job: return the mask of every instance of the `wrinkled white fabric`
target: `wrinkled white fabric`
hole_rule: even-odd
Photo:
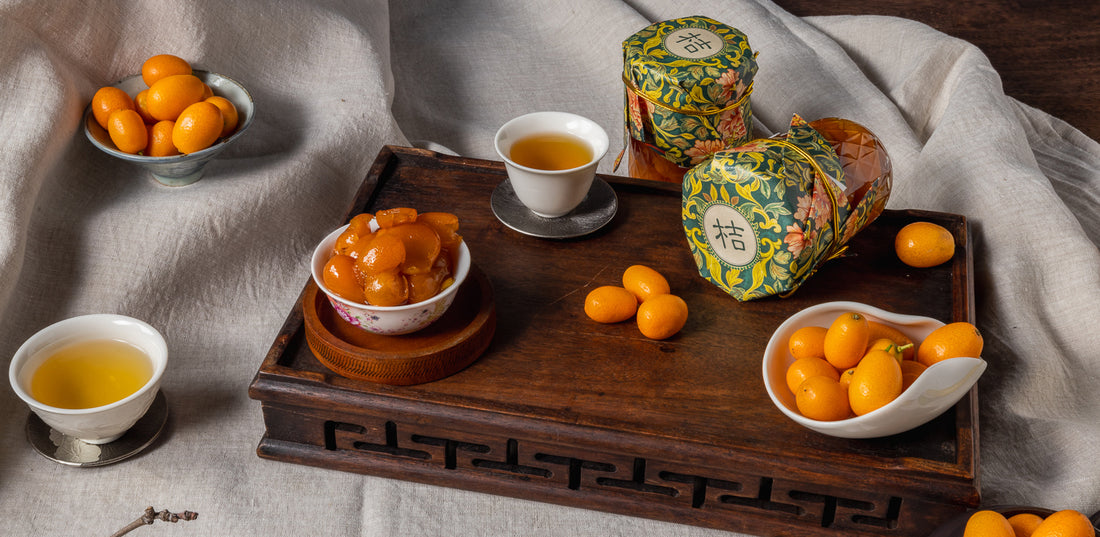
[[[137,531],[194,536],[389,535],[687,536],[731,534],[688,526],[262,460],[254,452],[264,428],[258,401],[249,400],[246,389],[308,276],[307,259],[315,242],[338,223],[379,149],[385,144],[425,146],[493,160],[492,135],[501,123],[524,112],[557,109],[589,116],[613,134],[622,132],[621,42],[653,21],[703,14],[743,30],[760,56],[752,107],[764,129],[782,131],[794,112],[808,118],[839,116],[859,121],[881,136],[893,160],[896,181],[889,206],[965,214],[973,229],[977,322],[985,336],[989,369],[979,383],[983,503],[1036,505],[1093,512],[1100,509],[1100,396],[1095,388],[1100,370],[1100,145],[1064,122],[1003,95],[998,75],[977,48],[912,21],[872,16],[796,18],[765,0],[703,0],[690,6],[658,1],[310,1],[0,1],[0,355],[4,366],[24,339],[53,321],[98,311],[142,318],[165,333],[172,358],[163,386],[170,398],[171,418],[167,436],[156,448],[122,464],[87,470],[60,466],[34,453],[23,438],[27,410],[10,389],[0,389],[0,518],[6,535],[109,535],[137,517],[145,506],[200,512],[199,520]],[[194,186],[162,187],[142,170],[99,153],[81,132],[81,113],[97,88],[138,71],[144,58],[167,52],[245,83],[256,103],[256,121]],[[617,147],[613,147],[600,170],[610,174]]]

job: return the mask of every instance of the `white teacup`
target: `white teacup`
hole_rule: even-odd
[[[147,323],[126,316],[110,314],[92,314],[62,320],[41,330],[29,338],[15,353],[10,363],[9,380],[14,391],[44,423],[56,431],[92,444],[103,444],[116,440],[132,427],[147,411],[154,400],[167,364],[167,345],[162,335]],[[152,374],[148,381],[132,394],[109,404],[87,408],[62,408],[42,403],[32,396],[31,383],[35,372],[54,352],[66,346],[96,340],[117,340],[134,345],[149,358]]]
[[[536,215],[549,218],[564,216],[577,207],[586,197],[593,182],[598,164],[608,150],[609,142],[607,134],[597,123],[578,115],[564,112],[547,111],[527,114],[508,121],[497,132],[494,142],[496,151],[504,161],[509,179],[518,199]],[[533,135],[564,135],[575,137],[587,147],[590,157],[587,161],[565,169],[544,169],[518,163],[513,157],[513,145]]]

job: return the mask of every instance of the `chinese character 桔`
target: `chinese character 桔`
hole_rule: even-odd
[[[742,236],[740,232],[744,229],[735,224],[731,218],[728,225],[722,225],[720,221],[716,218],[712,227],[716,232],[714,239],[721,240],[722,248],[727,248],[726,239],[730,239],[729,247],[739,251],[745,251],[745,243],[741,240]]]
[[[711,43],[699,34],[694,32],[691,32],[681,36],[677,40],[677,44],[680,44],[684,49],[686,51],[694,54],[699,52],[703,49],[711,49]]]

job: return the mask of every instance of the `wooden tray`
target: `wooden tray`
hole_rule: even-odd
[[[354,326],[343,320],[332,306],[328,298],[312,280],[308,283],[300,301],[304,322],[306,344],[317,359],[328,368],[344,377],[393,385],[410,385],[433,381],[456,373],[477,359],[491,341],[495,327],[495,308],[490,284],[484,273],[472,264],[469,276],[457,292],[453,303],[442,317],[430,325],[414,333],[395,336],[378,335]]]
[[[770,402],[761,379],[761,356],[772,331],[788,316],[807,306],[831,300],[854,300],[896,312],[974,322],[970,233],[962,216],[914,211],[888,211],[853,240],[845,257],[828,262],[790,298],[739,303],[697,275],[680,223],[679,186],[603,175],[618,194],[619,212],[609,225],[584,238],[556,241],[520,235],[497,221],[490,210],[490,193],[506,176],[502,163],[444,156],[421,150],[387,147],[381,151],[347,214],[399,206],[455,212],[474,260],[492,282],[497,314],[496,335],[479,359],[455,375],[413,387],[376,384],[339,377],[319,363],[304,343],[301,302],[291,311],[249,388],[250,397],[261,401],[266,431],[256,451],[264,458],[761,535],[925,536],[940,523],[979,503],[977,394],[975,389],[952,410],[914,431],[883,439],[849,440],[819,435],[788,420]],[[681,333],[663,342],[644,339],[631,322],[603,326],[584,317],[583,300],[591,287],[618,282],[624,268],[636,262],[659,268],[690,306],[690,319]],[[954,232],[959,247],[953,263],[930,269],[911,269],[893,255],[893,236],[902,225],[917,219],[938,222]]]

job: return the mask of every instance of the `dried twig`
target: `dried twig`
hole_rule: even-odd
[[[188,510],[181,513],[172,513],[167,510],[157,511],[151,506],[146,508],[141,516],[109,537],[119,537],[128,533],[139,527],[146,525],[151,525],[157,520],[174,523],[182,520],[186,521],[195,520],[199,514]]]

